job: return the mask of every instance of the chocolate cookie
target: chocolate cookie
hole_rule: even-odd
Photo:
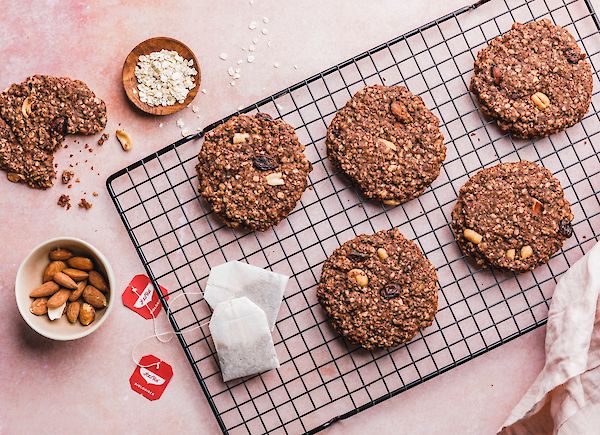
[[[358,91],[346,105],[336,114],[327,131],[327,140],[328,156],[358,187],[367,198],[381,200],[387,205],[398,205],[418,196],[437,178],[446,154],[443,135],[440,131],[438,118],[427,109],[421,98],[401,86],[388,87],[375,84]]]
[[[407,240],[397,228],[368,235],[361,235],[343,244],[324,263],[317,291],[318,300],[329,315],[335,329],[350,340],[368,349],[393,347],[412,339],[420,329],[431,325],[437,311],[438,299],[438,289],[436,271],[414,242]]]
[[[52,186],[52,179],[56,176],[53,165],[53,154],[61,144],[66,134],[94,134],[100,132],[106,125],[106,106],[83,82],[76,80],[38,75],[27,78],[23,83],[12,85],[0,94],[0,168],[8,171],[10,181],[27,183],[31,187],[44,189]]]
[[[234,227],[244,225],[254,230],[263,231],[278,223],[292,211],[307,186],[307,177],[312,169],[312,165],[303,154],[304,146],[300,144],[293,128],[283,121],[273,119],[267,114],[260,113],[252,117],[243,115],[236,116],[207,133],[198,157],[199,161],[197,168],[200,185],[200,193],[210,205],[213,211],[222,217],[227,226]]]
[[[592,92],[592,72],[590,64],[584,60],[586,56],[580,49],[572,35],[562,27],[553,25],[548,19],[523,24],[514,23],[510,31],[492,40],[489,45],[478,53],[470,88],[480,101],[482,113],[497,120],[498,126],[504,131],[511,131],[515,136],[524,138],[543,137],[562,130],[579,122],[587,111],[591,102]]]
[[[571,223],[573,217],[569,202],[565,199],[563,190],[559,182],[548,169],[531,162],[521,161],[516,163],[505,163],[481,170],[470,179],[460,190],[458,199],[452,213],[452,227],[458,244],[464,253],[471,256],[481,265],[491,265],[502,269],[520,272],[530,270],[541,264],[546,263],[555,252],[560,249],[565,239],[571,237],[573,230]]]

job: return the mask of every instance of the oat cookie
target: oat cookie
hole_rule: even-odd
[[[584,60],[586,56],[581,50],[570,33],[561,27],[553,25],[548,19],[523,24],[514,23],[510,31],[492,40],[489,45],[478,53],[470,88],[480,101],[482,113],[496,120],[500,129],[512,132],[515,136],[524,138],[543,137],[562,130],[579,122],[587,111],[591,102],[592,90],[592,71],[589,62]]]
[[[197,168],[200,185],[199,192],[207,201],[214,212],[221,216],[226,225],[234,228],[243,225],[255,230],[263,231],[275,225],[289,214],[294,208],[307,186],[307,176],[313,167],[303,154],[304,146],[300,144],[293,128],[283,121],[274,119],[267,114],[260,113],[254,116],[238,115],[207,133],[198,157],[199,161]]]
[[[331,321],[336,330],[351,341],[369,349],[393,347],[412,339],[420,329],[431,325],[437,311],[438,301],[438,288],[436,271],[414,242],[407,240],[396,228],[367,235],[361,235],[343,244],[324,263],[317,291],[318,300],[329,315]]]
[[[326,142],[328,151],[328,156],[358,187],[367,198],[381,200],[387,205],[397,205],[419,196],[438,176],[446,154],[443,135],[440,131],[438,119],[425,105],[420,97],[414,95],[404,87],[373,85],[358,91],[352,98],[335,116],[328,129]]]
[[[8,172],[10,181],[27,183],[30,187],[44,189],[51,186],[56,175],[53,166],[53,154],[61,144],[66,134],[94,134],[99,132],[106,126],[106,105],[81,81],[64,78],[37,75],[27,78],[24,82],[12,85],[0,94],[0,168]]]
[[[541,264],[546,263],[555,252],[560,249],[565,239],[571,237],[573,230],[571,223],[573,215],[560,183],[549,170],[532,162],[521,161],[516,163],[504,163],[479,171],[461,188],[457,202],[452,213],[452,227],[458,244],[464,253],[471,256],[481,265],[490,265],[502,269],[520,272],[530,270]]]

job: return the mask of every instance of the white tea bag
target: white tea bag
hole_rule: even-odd
[[[222,302],[217,305],[212,315],[209,326],[217,352],[224,382],[234,379],[260,373],[279,367],[279,364],[266,316],[262,309],[245,297],[241,297]]]
[[[274,329],[275,324],[281,304],[284,292],[289,278],[284,275],[270,271],[238,261],[231,261],[212,268],[204,292],[204,298],[213,310],[221,302],[240,297],[246,297],[260,307],[266,314],[270,330]]]

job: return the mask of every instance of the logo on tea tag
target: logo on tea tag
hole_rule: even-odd
[[[143,317],[147,319],[158,316],[162,307],[160,302],[158,293],[151,281],[146,275],[136,275],[129,284],[122,295],[123,304]],[[164,295],[169,292],[163,287],[159,285],[159,291]],[[164,298],[168,301],[168,295]]]
[[[146,355],[140,359],[139,364],[134,371],[129,380],[132,390],[140,394],[150,400],[158,400],[162,395],[173,375],[173,371],[170,365],[153,355]]]

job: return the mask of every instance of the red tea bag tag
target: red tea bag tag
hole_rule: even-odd
[[[140,359],[138,365],[129,379],[132,390],[153,401],[160,398],[170,381],[173,375],[173,371],[170,365],[153,355],[146,355]]]
[[[144,318],[149,319],[153,317],[157,317],[161,310],[162,306],[159,299],[158,293],[151,281],[146,275],[136,275],[129,284],[122,295],[122,300],[124,305],[137,313]],[[163,296],[169,292],[163,287],[159,285],[159,290]],[[168,295],[164,297],[168,301]]]

